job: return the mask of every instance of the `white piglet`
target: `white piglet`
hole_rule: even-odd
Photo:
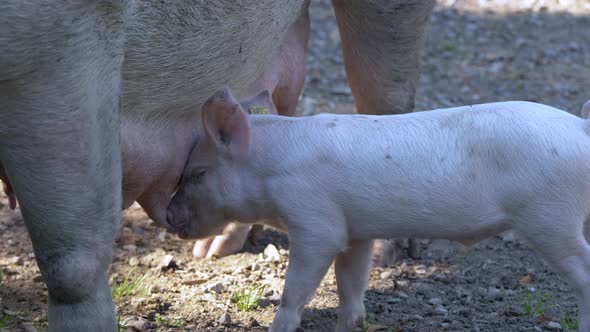
[[[180,186],[168,209],[168,224],[183,238],[204,238],[215,234],[229,221],[236,219],[246,223],[262,220],[280,220],[271,224],[288,231],[290,243],[289,264],[281,303],[270,331],[293,331],[299,326],[302,312],[334,259],[339,297],[337,331],[352,331],[366,317],[362,297],[367,286],[373,238],[444,238],[470,244],[510,229],[524,239],[571,285],[579,299],[579,331],[590,332],[590,122],[560,110],[536,103],[515,101],[485,104],[390,116],[342,115],[325,114],[298,118],[268,115],[247,115],[227,90],[221,90],[204,105],[202,114],[205,135],[196,145],[186,166]]]

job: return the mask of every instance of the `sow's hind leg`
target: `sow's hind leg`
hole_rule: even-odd
[[[515,222],[515,232],[520,237],[526,240],[532,247],[573,290],[574,294],[578,297],[578,332],[590,332],[590,214],[578,213],[571,209],[567,211],[560,211],[558,207],[550,209],[546,203],[530,209],[519,222]],[[572,203],[577,198],[571,198]]]
[[[29,1],[10,0],[0,3],[0,27],[3,51],[0,57],[0,160],[21,207],[22,214],[32,241],[35,257],[48,290],[48,331],[118,331],[106,270],[111,262],[114,238],[118,228],[121,206],[121,169],[119,139],[119,96],[123,55],[123,15],[121,6],[103,2],[100,6],[91,1],[76,5],[43,6],[43,15],[39,16],[38,6]]]
[[[419,75],[419,58],[426,26],[435,2],[431,0],[422,1],[390,0],[366,1],[332,0],[342,40],[343,53],[347,77],[359,113],[372,114],[396,114],[412,112]],[[391,264],[401,257],[400,253],[407,248],[410,257],[416,258],[420,257],[420,243],[415,239],[409,239],[406,244],[406,240],[378,240],[375,245],[374,264],[381,266]]]

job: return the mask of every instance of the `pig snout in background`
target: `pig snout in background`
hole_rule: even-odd
[[[267,119],[257,116],[248,116],[226,91],[227,103],[202,108],[206,136],[191,154],[179,189],[169,207],[169,222],[178,226],[182,238],[209,236],[208,231],[228,224],[227,216],[248,222],[254,217],[271,219],[281,216],[290,238],[290,252],[284,291],[270,331],[293,332],[299,327],[302,309],[310,299],[334,259],[339,301],[336,331],[352,331],[365,325],[364,293],[367,287],[373,238],[385,237],[445,238],[470,243],[510,230],[527,240],[532,248],[568,283],[578,297],[578,332],[590,332],[590,238],[588,217],[590,208],[590,122],[555,108],[530,102],[502,102],[392,116],[366,117],[339,115],[323,115],[294,119],[278,116]]]

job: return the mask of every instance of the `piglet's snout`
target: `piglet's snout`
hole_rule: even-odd
[[[174,233],[177,233],[183,229],[186,225],[188,221],[188,210],[181,208],[179,208],[172,203],[167,210],[167,222],[169,230]]]

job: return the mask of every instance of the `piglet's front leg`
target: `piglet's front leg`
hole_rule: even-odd
[[[336,330],[338,332],[354,332],[357,327],[364,327],[365,315],[365,309],[363,301],[364,293],[368,285],[368,274],[371,264],[371,259],[373,244],[372,240],[364,241],[352,241],[349,249],[341,253],[336,257],[335,268],[338,289],[339,303],[338,320]]]
[[[312,297],[335,257],[346,249],[347,243],[346,229],[344,219],[337,213],[332,213],[332,217],[326,210],[314,215],[311,211],[307,216],[293,217],[288,217],[289,238],[290,248],[289,261],[284,289],[280,305],[269,331],[274,332],[293,332],[299,327],[304,307]]]

